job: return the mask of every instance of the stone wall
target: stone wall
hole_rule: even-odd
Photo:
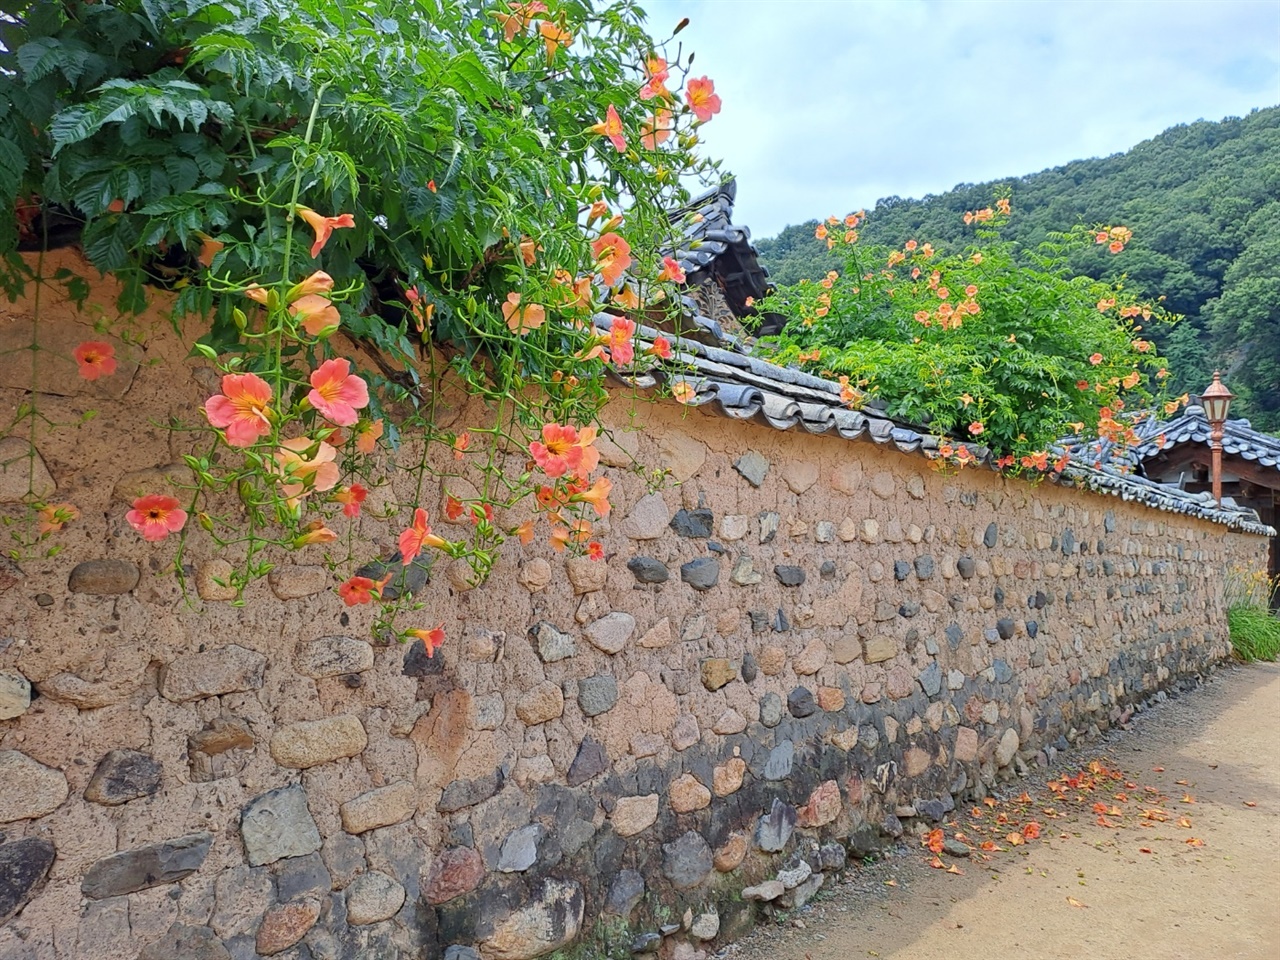
[[[616,494],[603,564],[509,544],[489,583],[471,591],[456,571],[439,568],[417,595],[424,627],[444,619],[449,638],[440,655],[374,640],[368,608],[344,608],[317,546],[289,556],[236,607],[215,580],[223,560],[196,534],[187,553],[188,596],[167,569],[175,544],[146,545],[122,519],[138,488],[154,489],[201,437],[173,425],[194,422],[214,382],[157,317],[144,317],[116,375],[88,385],[55,352],[90,336],[92,317],[52,297],[40,327],[39,410],[56,426],[38,431],[35,486],[83,511],[57,540],[66,549],[0,568],[0,958],[441,958],[607,957],[659,951],[685,959],[744,928],[760,902],[799,904],[846,864],[1117,721],[1146,699],[1212,669],[1228,652],[1221,585],[1228,564],[1264,562],[1267,541],[1099,495],[1003,479],[985,469],[940,476],[924,460],[837,439],[817,439],[620,396],[609,412],[614,437],[600,442]],[[0,500],[28,487],[26,439],[3,438]],[[5,353],[0,364],[0,423],[28,397],[29,371]],[[357,560],[390,554],[396,531],[366,514],[353,530]],[[30,342],[30,305],[0,306],[0,351]],[[483,411],[445,404],[440,416],[455,429],[480,424]],[[366,508],[412,497],[409,480],[374,491]],[[669,469],[670,482],[653,491],[635,464]]]

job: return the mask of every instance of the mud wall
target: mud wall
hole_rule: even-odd
[[[186,594],[169,568],[177,544],[147,545],[122,519],[132,497],[181,476],[180,457],[208,441],[189,430],[216,381],[157,316],[143,317],[117,374],[90,385],[66,358],[98,317],[46,292],[31,394],[31,303],[0,307],[0,358],[0,423],[33,398],[49,424],[35,434],[0,438],[0,511],[16,519],[27,487],[81,509],[53,557],[31,549],[0,573],[0,959],[68,958],[502,958],[626,956],[647,951],[688,959],[743,928],[760,902],[794,906],[859,857],[1125,716],[1139,702],[1212,669],[1228,652],[1221,583],[1228,565],[1265,562],[1266,540],[1089,493],[1005,480],[984,469],[941,477],[925,460],[838,439],[818,439],[621,396],[609,411],[613,437],[600,442],[615,492],[602,563],[510,543],[488,583],[474,590],[442,562],[416,595],[423,627],[444,620],[449,640],[434,659],[419,646],[378,643],[369,607],[344,608],[325,558],[389,556],[398,530],[373,518],[378,506],[411,501],[409,480],[376,489],[346,541],[274,557],[279,566],[236,605],[219,580],[227,563],[198,532],[188,543]],[[442,401],[440,417],[458,429],[481,424],[485,411]],[[103,283],[93,301],[108,313],[112,289]],[[646,472],[666,468],[669,480],[653,490]],[[434,486],[425,505],[438,517],[441,492]],[[421,455],[410,439],[398,456]]]

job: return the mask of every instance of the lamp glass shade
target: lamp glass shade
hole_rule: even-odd
[[[1210,423],[1221,424],[1227,419],[1230,403],[1234,396],[1226,386],[1220,382],[1219,374],[1215,372],[1213,381],[1202,395],[1201,402],[1207,419]]]

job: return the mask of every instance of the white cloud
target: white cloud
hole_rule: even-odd
[[[659,37],[685,15],[693,21],[680,38],[697,53],[694,73],[712,76],[725,108],[703,131],[708,150],[739,177],[737,220],[762,237],[788,224],[866,206],[887,195],[915,196],[946,191],[956,184],[1030,173],[1077,159],[1122,151],[1174,124],[1241,114],[1280,103],[1280,0],[1219,0],[1207,2],[1020,2],[928,0],[828,0],[650,0],[650,31]]]

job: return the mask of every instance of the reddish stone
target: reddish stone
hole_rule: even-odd
[[[964,714],[969,723],[974,724],[981,722],[983,710],[985,706],[985,702],[981,698],[974,696],[967,701],[964,707]]]
[[[819,827],[832,822],[838,817],[842,807],[842,798],[836,780],[827,780],[812,791],[806,804],[798,810],[797,824],[801,827]]]
[[[843,692],[840,688],[827,686],[819,686],[817,693],[817,703],[822,710],[828,712],[838,712],[845,707],[845,697]]]
[[[979,739],[977,731],[969,727],[959,726],[957,730],[955,749],[955,760],[962,762],[973,762],[977,758]]]
[[[474,890],[482,880],[485,872],[483,860],[479,852],[467,847],[456,847],[445,851],[432,864],[425,878],[423,893],[424,899],[433,904],[441,904]]]
[[[272,909],[264,917],[256,934],[256,950],[260,955],[269,956],[282,952],[297,943],[311,928],[319,918],[320,906],[318,900],[309,898],[280,905]]]
[[[713,862],[716,870],[723,873],[732,871],[740,865],[745,857],[748,847],[747,839],[743,834],[735,832],[730,834],[723,846],[715,851]]]
[[[861,692],[861,699],[863,703],[872,704],[877,702],[881,699],[882,693],[882,685],[878,682],[869,682],[863,688]]]
[[[908,778],[918,777],[926,771],[932,761],[932,757],[929,752],[919,747],[913,746],[907,750],[904,758],[905,774]]]
[[[1081,675],[1079,668],[1072,668],[1069,673],[1068,679],[1070,684],[1074,686],[1080,683]]]
[[[847,794],[849,803],[856,806],[862,803],[863,797],[863,782],[860,776],[856,774],[852,774],[846,781],[845,787]]]
[[[898,666],[890,670],[887,677],[886,690],[891,699],[902,699],[912,694],[916,689],[916,683],[911,671],[906,666]]]

